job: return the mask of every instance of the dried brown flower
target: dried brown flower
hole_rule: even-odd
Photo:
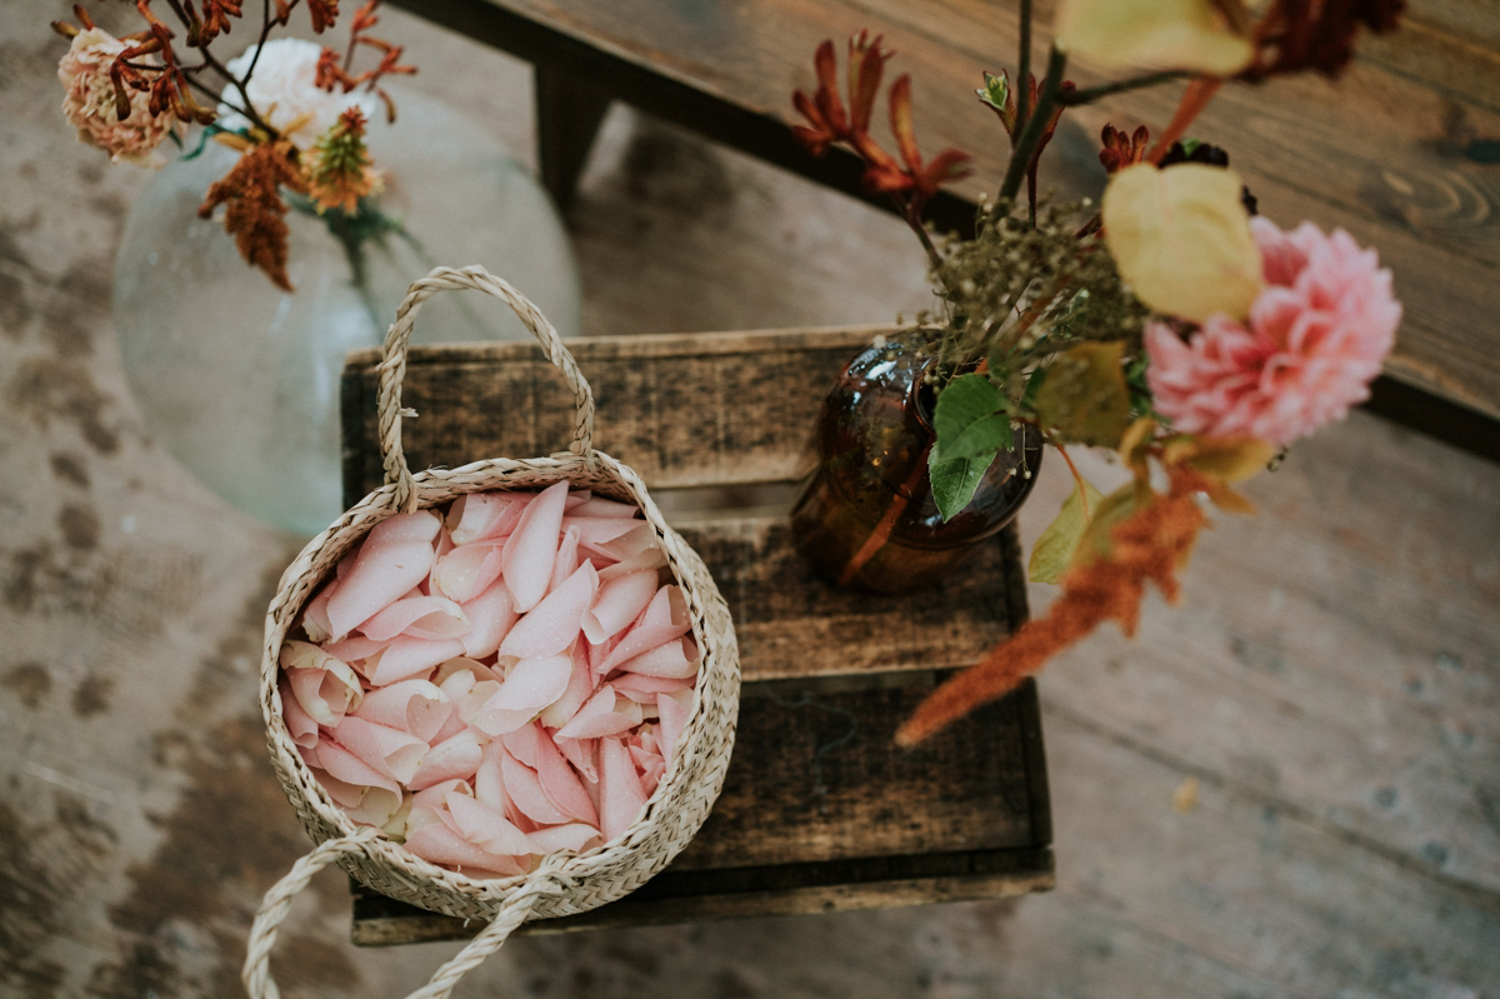
[[[224,221],[226,231],[236,237],[237,248],[248,263],[265,271],[277,286],[289,292],[294,290],[286,273],[289,229],[283,217],[289,210],[278,189],[283,185],[298,193],[306,190],[294,158],[296,149],[289,141],[282,141],[249,147],[226,176],[213,184],[199,210],[200,217],[209,218],[218,205],[226,205]]]

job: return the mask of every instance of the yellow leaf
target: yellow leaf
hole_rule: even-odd
[[[1050,436],[1065,442],[1080,442],[1091,446],[1116,447],[1130,422],[1128,391],[1122,368],[1123,342],[1081,344],[1066,351],[1053,360],[1037,393],[1034,405],[1040,425]]]
[[[1139,417],[1126,429],[1119,444],[1118,451],[1124,463],[1133,473],[1138,483],[1144,485],[1149,483],[1149,448],[1157,428],[1156,422],[1148,417]]]
[[[1177,437],[1168,442],[1164,449],[1163,459],[1168,465],[1184,461],[1200,473],[1221,483],[1243,482],[1264,470],[1276,453],[1274,445],[1256,438],[1242,437],[1199,438],[1191,437]]]
[[[1249,40],[1232,32],[1208,0],[1059,0],[1055,23],[1058,48],[1109,69],[1142,66],[1198,72],[1218,76],[1230,76],[1247,67],[1254,54]]]
[[[1085,480],[1079,479],[1054,520],[1040,535],[1034,545],[1028,568],[1029,577],[1033,582],[1057,583],[1067,569],[1095,511],[1099,509],[1102,494]],[[1087,514],[1083,500],[1086,496]]]
[[[1190,162],[1160,170],[1148,164],[1135,164],[1113,175],[1105,192],[1101,209],[1106,241],[1120,272],[1140,300],[1156,311],[1198,322],[1217,312],[1242,320],[1262,287],[1261,255],[1248,226],[1248,214],[1241,201],[1242,179],[1231,170]]]
[[[1216,506],[1228,513],[1247,515],[1253,515],[1257,512],[1255,506],[1249,500],[1239,493],[1225,486],[1215,484],[1208,491],[1208,496]]]

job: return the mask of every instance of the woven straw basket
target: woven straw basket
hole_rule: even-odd
[[[699,556],[668,526],[635,471],[591,447],[593,408],[591,391],[552,326],[526,298],[479,266],[460,269],[438,268],[411,287],[386,338],[379,374],[378,423],[386,484],[363,499],[310,542],[284,573],[267,615],[260,696],[274,769],[302,824],[318,846],[267,893],[252,928],[242,980],[255,999],[280,995],[269,971],[269,952],[293,897],[318,869],[334,861],[360,882],[394,898],[454,916],[488,921],[490,925],[411,998],[440,999],[528,918],[561,916],[585,911],[628,894],[664,867],[695,834],[719,793],[732,747],[739,692],[738,649],[728,609]],[[355,824],[333,802],[302,761],[287,730],[277,690],[279,651],[303,607],[340,560],[378,523],[394,514],[437,505],[475,491],[541,489],[561,480],[638,506],[653,529],[689,608],[693,635],[702,654],[695,704],[672,761],[635,823],[610,842],[581,856],[566,851],[545,857],[529,875],[477,880],[417,858],[372,827]],[[421,304],[441,290],[478,290],[507,302],[533,334],[574,391],[578,421],[569,451],[528,460],[497,458],[413,476],[406,466],[401,441],[402,410],[400,398],[408,340]]]

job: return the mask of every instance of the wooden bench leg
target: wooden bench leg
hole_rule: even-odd
[[[534,75],[539,167],[542,181],[560,211],[566,212],[572,204],[577,183],[611,98],[605,93],[577,82],[576,75],[561,67],[537,62],[534,66]]]

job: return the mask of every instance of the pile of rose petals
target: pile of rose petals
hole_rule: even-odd
[[[280,692],[285,722],[306,763],[329,794],[355,821],[381,827],[419,857],[476,876],[524,874],[539,856],[559,850],[584,851],[614,838],[632,824],[664,773],[690,712],[700,656],[679,587],[659,582],[665,558],[635,506],[599,497],[560,482],[540,492],[480,493],[463,496],[446,509],[395,516],[382,522],[338,564],[335,577],[307,603],[299,622],[304,640],[288,640],[280,654]]]

